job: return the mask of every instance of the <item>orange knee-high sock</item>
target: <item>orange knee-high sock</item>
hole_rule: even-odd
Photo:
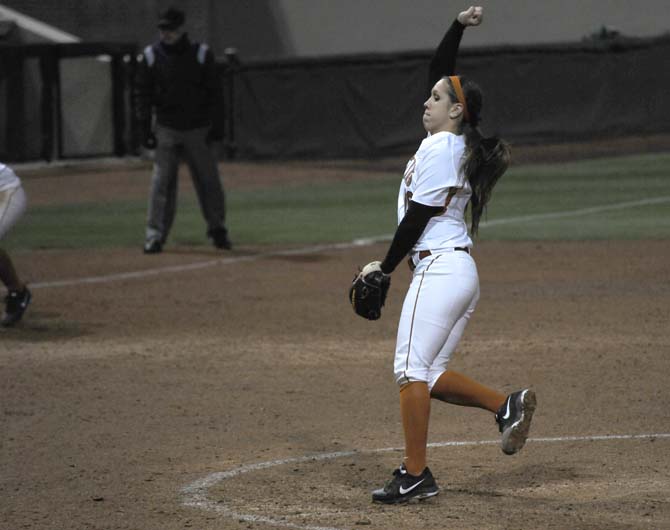
[[[430,395],[427,384],[423,382],[413,382],[403,386],[400,391],[400,405],[405,441],[405,465],[408,472],[413,475],[420,475],[426,466],[426,451],[430,410]]]
[[[476,407],[488,410],[495,413],[504,402],[506,396],[473,380],[466,376],[457,372],[450,370],[446,370],[439,378],[431,390],[431,397],[435,398],[448,403],[464,406]]]

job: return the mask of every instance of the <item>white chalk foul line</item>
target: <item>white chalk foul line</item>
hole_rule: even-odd
[[[607,205],[598,206],[560,212],[545,213],[505,218],[489,221],[481,221],[480,226],[484,227],[521,222],[572,217],[623,209],[654,204],[661,204],[670,202],[670,196],[661,196],[663,197],[649,198],[633,201],[629,201]]]
[[[290,464],[323,461],[363,454],[370,454],[402,451],[404,448],[380,448],[376,449],[335,452],[289,458],[243,465],[228,471],[212,473],[201,479],[197,480],[181,489],[182,505],[216,513],[220,515],[246,522],[267,524],[271,526],[304,530],[344,530],[340,528],[298,524],[271,516],[238,513],[227,507],[225,503],[211,500],[207,494],[209,489],[222,481],[255,471]],[[530,438],[526,442],[537,443],[553,443],[646,440],[670,439],[670,433],[647,433],[645,434],[598,435]],[[500,440],[476,440],[472,441],[453,441],[430,443],[428,447],[453,447],[491,445],[498,445]]]
[[[66,287],[75,285],[105,283],[133,279],[144,278],[161,274],[182,272],[214,267],[215,266],[228,265],[259,260],[274,257],[311,254],[326,251],[352,248],[366,245],[357,241],[346,243],[326,244],[300,248],[266,252],[252,255],[229,257],[185,264],[161,267],[124,273],[41,282],[30,283],[31,289],[59,287]]]
[[[318,245],[293,249],[267,252],[253,255],[221,258],[199,262],[115,274],[31,283],[31,289],[66,287],[77,285],[107,283],[119,281],[145,278],[163,274],[176,273],[252,261],[274,257],[310,254],[326,251],[341,250],[362,246],[367,246],[382,242],[391,240],[393,236],[388,234],[374,237],[356,239],[350,242]],[[579,216],[646,205],[666,203],[670,202],[670,196],[659,197],[566,211],[504,218],[490,221],[482,221],[479,226],[483,227],[514,223],[530,222],[539,220]]]

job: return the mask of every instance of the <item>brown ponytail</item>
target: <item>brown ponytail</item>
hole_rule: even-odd
[[[472,189],[472,196],[470,200],[471,212],[471,233],[474,237],[477,233],[480,220],[491,197],[493,187],[508,168],[511,157],[511,150],[508,143],[497,137],[484,137],[478,128],[482,106],[482,93],[480,88],[473,82],[459,75],[463,94],[468,112],[467,119],[462,121],[463,132],[466,140],[466,156],[462,166],[463,171]],[[451,81],[449,81],[449,96],[452,102],[459,101]]]

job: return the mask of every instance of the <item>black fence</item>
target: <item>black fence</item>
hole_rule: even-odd
[[[431,52],[420,52],[244,63],[229,53],[218,61],[223,81],[225,136],[220,155],[224,158],[369,157],[411,152],[425,134],[421,125],[422,104],[428,94],[427,75]],[[670,51],[670,35],[651,39],[613,39],[558,46],[465,48],[459,56],[457,71],[478,81],[485,95],[482,129],[520,143],[562,142],[670,132],[670,70],[664,67]],[[11,161],[136,154],[139,150],[131,96],[137,49],[135,44],[79,44],[0,46],[0,160]],[[91,61],[81,65],[74,58],[87,58]]]
[[[0,45],[0,159],[5,161],[48,160],[77,156],[126,155],[132,150],[131,136],[133,127],[129,96],[132,79],[131,75],[136,45],[95,43],[83,44],[67,44]],[[77,143],[77,132],[93,143],[84,149],[68,149],[69,145]],[[75,59],[87,59],[98,62],[102,67],[91,70],[81,68]],[[64,75],[67,71],[68,98],[64,97]],[[96,141],[96,135],[106,141]],[[71,67],[65,68],[69,61],[73,63]]]
[[[565,142],[670,132],[670,70],[664,66],[670,53],[670,36],[651,39],[615,39],[564,45],[492,47],[462,50],[457,63],[457,73],[472,77],[484,90],[483,130],[487,134],[497,134],[518,143]],[[421,121],[424,101],[428,95],[427,78],[431,52],[406,54],[347,57],[241,65],[233,77],[235,83],[233,111],[236,153],[242,157],[366,157],[411,152],[425,135]]]

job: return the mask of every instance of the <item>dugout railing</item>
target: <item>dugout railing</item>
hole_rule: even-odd
[[[132,115],[130,111],[131,65],[136,52],[136,45],[109,43],[68,43],[64,44],[0,44],[0,160],[7,161],[48,160],[67,158],[107,156],[125,156],[132,148]]]

